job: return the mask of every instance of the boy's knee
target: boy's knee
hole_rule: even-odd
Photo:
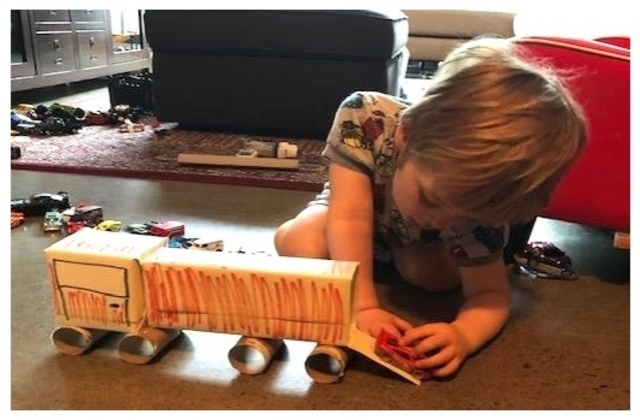
[[[287,233],[291,224],[293,223],[293,220],[288,220],[279,226],[276,230],[274,236],[274,244],[277,251],[279,255],[287,255],[285,252],[287,248]]]
[[[328,253],[325,239],[323,234],[319,234],[313,230],[301,224],[299,219],[292,219],[285,222],[277,228],[274,237],[274,244],[278,255],[285,256],[311,258],[328,258]]]

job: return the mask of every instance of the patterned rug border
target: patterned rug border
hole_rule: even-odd
[[[320,154],[325,142],[315,139],[291,139],[279,137],[196,131],[177,130],[163,136],[157,136],[148,128],[139,133],[119,133],[114,127],[92,126],[81,129],[77,134],[46,137],[14,136],[10,139],[12,146],[21,146],[23,157],[11,161],[11,169],[101,176],[130,177],[144,179],[182,181],[307,191],[319,191],[326,180],[326,168]],[[177,163],[177,156],[181,153],[221,154],[226,155],[233,154],[246,140],[287,141],[298,145],[300,152],[300,170],[282,170],[228,167],[204,165],[182,165]]]
[[[135,170],[76,167],[63,167],[52,165],[12,162],[11,170],[23,170],[45,172],[77,174],[95,176],[122,177],[132,177],[140,179],[163,180],[206,183],[282,189],[305,191],[320,191],[325,182],[305,182],[299,181],[294,183],[290,181],[273,179],[259,179],[242,177],[226,176],[219,176],[207,174],[187,173],[171,173],[151,171]]]

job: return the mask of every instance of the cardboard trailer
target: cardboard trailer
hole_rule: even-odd
[[[100,337],[109,332],[125,333],[118,345],[118,354],[123,360],[136,364],[147,363],[184,330],[193,330],[237,334],[242,336],[236,347],[252,349],[265,356],[261,366],[246,366],[243,356],[247,352],[232,348],[228,356],[233,366],[246,373],[261,373],[285,339],[315,342],[319,344],[306,362],[307,372],[319,382],[335,382],[343,375],[348,357],[355,351],[390,369],[414,383],[421,383],[416,378],[379,358],[374,352],[375,339],[355,328],[353,297],[358,262],[218,252],[196,252],[166,247],[169,238],[129,234],[122,232],[104,232],[86,228],[61,240],[46,249],[47,273],[53,301],[54,320],[57,326],[52,334],[52,341],[60,351],[70,354],[82,354]],[[335,359],[336,363],[317,362],[319,358]],[[332,366],[328,372],[318,366]]]

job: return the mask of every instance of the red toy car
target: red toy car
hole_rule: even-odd
[[[524,250],[516,253],[514,256],[515,261],[522,267],[533,274],[551,278],[555,278],[568,279],[572,280],[579,277],[572,266],[572,259],[551,242],[535,241],[528,244]]]
[[[428,379],[429,373],[416,367],[415,364],[419,357],[415,353],[411,347],[399,345],[396,337],[385,331],[382,331],[377,338],[374,351],[382,360],[388,362],[401,369],[409,373],[416,378],[420,380]]]
[[[93,205],[82,205],[74,208],[75,210],[68,220],[73,222],[82,221],[87,227],[94,227],[104,220],[103,217],[103,211],[101,206]]]
[[[84,221],[70,221],[65,224],[65,229],[67,233],[68,234],[72,234],[85,227],[87,227]]]
[[[150,234],[154,236],[172,237],[177,236],[185,236],[185,227],[184,223],[176,221],[170,221],[158,222],[152,221],[147,224],[149,227]]]
[[[25,221],[24,214],[20,212],[11,211],[11,227],[12,229],[21,225],[25,223]]]

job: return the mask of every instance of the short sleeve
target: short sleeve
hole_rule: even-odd
[[[375,167],[372,150],[375,139],[368,137],[363,129],[363,123],[369,118],[371,111],[364,92],[355,92],[342,101],[337,110],[327,140],[323,155],[333,162],[352,169],[369,174],[373,173]]]

